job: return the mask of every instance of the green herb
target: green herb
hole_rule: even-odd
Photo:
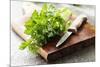
[[[24,26],[25,26],[25,30],[24,33],[31,36],[31,38],[29,40],[22,43],[19,48],[23,50],[23,48],[24,50],[27,46],[32,53],[37,53],[38,49],[48,42],[49,41],[54,37],[56,36],[60,36],[60,34],[65,32],[68,28],[69,27],[71,22],[69,21],[68,20],[68,16],[71,15],[71,11],[67,8],[66,7],[59,9],[58,9],[52,4],[44,4],[40,12],[37,12],[37,10],[33,10],[35,11],[33,12],[31,18],[26,22]]]

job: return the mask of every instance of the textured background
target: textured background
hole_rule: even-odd
[[[17,35],[16,33],[11,30],[11,65],[13,66],[28,65],[38,65],[49,64],[45,62],[44,59],[43,60],[40,56],[31,54],[26,48],[24,51],[20,51],[18,48],[18,47],[23,40],[18,36]],[[61,58],[61,59],[54,62],[55,64],[66,63],[70,63],[85,62],[91,62],[95,61],[95,46],[93,45],[91,46],[90,46],[80,51],[78,51],[68,56]],[[30,10],[30,8],[32,4],[32,3],[28,2],[16,1],[11,1],[11,21],[16,19],[17,18],[18,18],[24,14],[29,12],[32,8]],[[84,14],[88,15],[89,20],[95,24],[95,6],[90,6],[88,5],[77,7],[71,5],[65,4],[56,4],[58,8],[59,7],[66,6],[73,10],[76,14],[84,13]],[[35,5],[37,4],[37,6],[41,7],[41,3],[34,3]]]

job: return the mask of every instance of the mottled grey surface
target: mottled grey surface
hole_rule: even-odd
[[[11,30],[11,65],[13,66],[28,65],[37,65],[50,64],[46,62],[45,63],[44,58],[43,60],[40,56],[31,54],[28,50],[29,49],[25,49],[24,51],[19,50],[18,47],[23,40],[18,36],[17,35],[16,33]],[[66,56],[54,62],[51,62],[55,64],[66,63],[66,64],[69,63],[85,62],[94,62],[95,60],[95,48],[92,44],[92,46],[90,46],[82,50],[76,52],[68,56]],[[66,6],[68,7],[69,7],[78,14],[83,13],[84,13],[89,16],[89,19],[93,22],[95,22],[95,6],[86,6],[76,7],[69,5]],[[16,1],[12,1],[11,4],[11,20],[13,20],[23,15],[22,8],[22,3],[24,2]],[[67,5],[65,4],[55,4],[59,6],[57,7],[61,6],[65,6]]]

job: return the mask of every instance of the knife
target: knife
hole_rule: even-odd
[[[87,16],[83,14],[82,14],[78,16],[72,23],[68,30],[68,31],[65,32],[65,33],[61,38],[56,45],[56,47],[57,47],[61,46],[64,41],[73,33],[77,33],[77,29],[82,25],[82,23],[87,21]]]

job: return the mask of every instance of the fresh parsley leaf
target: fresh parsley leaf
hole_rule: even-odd
[[[22,43],[19,47],[20,50],[24,50],[27,46],[31,44],[32,40],[28,39],[30,40],[28,40],[24,42],[22,42]]]
[[[40,12],[39,12],[36,10],[33,11],[31,18],[27,21],[26,20],[24,27],[25,25],[25,34],[30,35],[31,37],[28,41],[24,42],[20,45],[20,49],[22,49],[22,50],[26,48],[27,46],[30,52],[31,51],[33,53],[37,53],[38,49],[41,47],[54,37],[57,36],[59,36],[63,33],[69,28],[71,21],[68,21],[70,14],[71,16],[71,11],[67,8],[66,7],[58,9],[52,4],[44,4]]]

